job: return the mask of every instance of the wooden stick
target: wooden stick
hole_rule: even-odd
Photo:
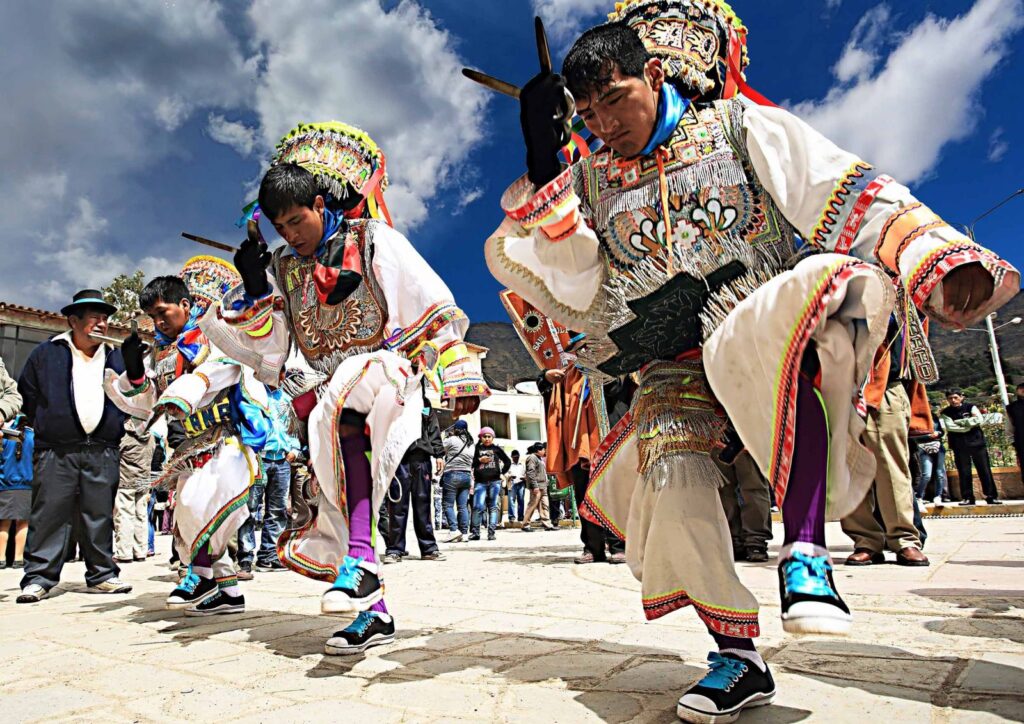
[[[540,17],[536,15],[535,20],[535,31],[540,67],[542,73],[552,73],[552,64],[548,41],[546,35],[543,23]]]
[[[462,72],[464,76],[492,90],[516,99],[520,97],[520,89],[516,86],[512,84],[481,72],[468,68],[463,68]]]
[[[187,239],[213,248],[232,253],[238,252],[237,248],[227,244],[184,232],[182,231],[181,236]]]

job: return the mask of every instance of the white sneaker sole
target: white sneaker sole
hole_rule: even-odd
[[[824,603],[809,601],[795,604],[782,616],[783,629],[786,633],[801,635],[817,634],[832,635],[847,635],[852,627],[852,616],[845,613],[837,607]]]
[[[220,606],[214,609],[203,611],[196,610],[195,608],[187,608],[185,611],[185,616],[190,617],[204,617],[216,615],[245,613],[245,604],[239,605],[226,605]]]
[[[108,590],[97,587],[87,587],[86,592],[92,594],[104,594],[108,595],[115,594],[124,594],[132,592],[132,585],[126,585],[117,588]]]
[[[321,611],[325,614],[345,614],[358,613],[369,610],[371,606],[383,599],[383,588],[381,587],[362,599],[351,598],[340,592],[329,590],[323,594],[321,601]]]
[[[351,655],[361,653],[370,648],[375,646],[388,644],[393,642],[395,638],[393,634],[388,635],[384,634],[376,634],[359,646],[349,646],[344,639],[338,638],[344,645],[331,644],[334,638],[328,640],[325,644],[324,651],[326,655]]]
[[[725,712],[711,713],[695,710],[678,703],[676,712],[679,719],[696,724],[727,724],[738,719],[743,710],[771,704],[776,693],[774,690],[767,694],[754,694],[744,702],[735,708]]]
[[[186,601],[172,601],[169,599],[165,601],[165,608],[168,610],[179,610],[188,609],[204,602],[218,592],[218,588],[214,588],[198,600]]]

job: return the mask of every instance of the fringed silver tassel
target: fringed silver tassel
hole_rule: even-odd
[[[711,458],[707,455],[691,453],[681,453],[658,460],[643,474],[643,483],[657,490],[669,486],[677,486],[685,488],[721,488],[725,483],[724,477]]]

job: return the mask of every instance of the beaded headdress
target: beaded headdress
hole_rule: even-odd
[[[623,22],[634,30],[652,55],[661,59],[667,76],[692,91],[695,96],[706,98],[732,98],[745,85],[743,73],[749,62],[746,47],[747,30],[725,0],[628,0],[616,3],[614,12],[609,14],[609,22]]]
[[[241,277],[233,265],[222,259],[213,256],[201,255],[189,259],[183,267],[179,275],[186,285],[196,306],[200,307],[204,313],[212,305],[219,303],[226,292],[242,283]]]
[[[329,122],[299,124],[278,142],[270,164],[295,163],[313,174],[321,188],[339,200],[347,198],[349,186],[367,201],[371,217],[391,221],[383,200],[383,191],[389,186],[384,153],[364,131],[344,123],[331,121]]]

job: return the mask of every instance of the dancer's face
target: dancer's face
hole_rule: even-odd
[[[652,135],[656,123],[658,100],[664,77],[660,60],[652,59],[647,62],[642,78],[625,76],[616,64],[608,83],[589,95],[576,99],[577,113],[583,120],[590,131],[619,154],[628,157],[639,155]]]
[[[277,232],[296,253],[301,256],[312,256],[315,252],[323,235],[323,220],[324,200],[322,196],[317,196],[311,209],[297,204],[289,208],[270,220]]]
[[[156,328],[163,334],[170,338],[174,339],[181,333],[190,316],[191,304],[186,298],[177,303],[170,303],[160,299],[152,306],[144,311],[151,318]]]

